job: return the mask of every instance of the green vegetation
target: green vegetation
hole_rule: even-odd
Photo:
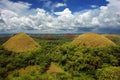
[[[120,46],[102,47],[104,48],[92,48],[80,47],[74,46],[68,44],[64,45],[60,47],[59,48],[56,54],[60,56],[56,58],[59,58],[55,60],[59,60],[56,62],[59,62],[60,65],[63,66],[64,70],[72,74],[72,76],[80,76],[81,73],[86,73],[88,75],[96,77],[97,76],[94,76],[96,74],[96,70],[99,69],[100,69],[111,66],[120,66],[119,63],[120,63],[120,59],[119,56],[120,58],[119,52],[120,54]]]
[[[98,69],[96,75],[98,80],[119,80],[120,78],[120,67],[105,67],[107,68]]]
[[[118,45],[111,46],[97,47],[92,48],[94,47],[79,46],[70,44],[70,43],[72,40],[73,39],[59,38],[57,36],[57,39],[53,39],[49,38],[46,39],[34,38],[35,41],[38,42],[41,47],[41,48],[36,51],[30,51],[31,54],[28,54],[28,52],[24,52],[25,54],[21,53],[23,52],[16,53],[12,51],[9,51],[3,48],[3,46],[0,47],[0,80],[119,80],[120,78],[120,46]]]
[[[106,37],[115,43],[120,45],[120,36],[116,34],[103,34],[105,35],[102,35]]]

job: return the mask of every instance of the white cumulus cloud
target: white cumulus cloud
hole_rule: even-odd
[[[119,8],[120,1],[118,0],[106,0],[110,2],[109,3],[107,6],[102,6],[96,9],[88,10],[84,11],[72,12],[69,8],[65,8],[63,11],[59,12],[55,12],[51,14],[51,13],[46,11],[46,10],[40,8],[34,9],[32,9],[30,8],[31,4],[22,2],[14,2],[7,0],[0,0],[0,10],[2,19],[0,19],[0,31],[4,30],[5,31],[9,30],[10,31],[14,30],[19,31],[30,31],[42,33],[45,32],[49,33],[54,32],[85,32],[89,31],[102,32],[118,32],[120,29],[120,6]],[[57,4],[56,7],[59,7],[66,6],[65,4]],[[48,5],[47,3],[46,6],[47,6],[51,5],[51,1]],[[4,25],[3,23],[4,21]],[[17,6],[19,7],[16,7]]]
[[[64,7],[68,5],[65,3],[56,3],[58,4],[55,4],[55,7],[59,8],[57,7]]]
[[[31,4],[19,1],[18,2],[14,2],[7,0],[0,0],[0,10],[3,9],[10,10],[17,13],[21,14],[25,14],[27,12],[29,12],[29,7],[30,9]],[[24,12],[25,13],[23,13],[23,12]]]

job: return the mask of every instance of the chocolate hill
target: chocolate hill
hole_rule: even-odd
[[[53,73],[62,73],[68,76],[70,76],[70,74],[64,71],[64,70],[53,63],[51,63],[51,64],[46,72],[48,73],[46,74],[49,74],[54,77],[57,76]]]
[[[13,77],[15,73],[19,73],[18,74],[20,77],[25,74],[28,74],[34,72],[34,74],[39,74],[40,68],[40,66],[36,65],[31,65],[33,66],[28,66],[23,68],[17,69],[10,72],[7,77],[8,79]]]
[[[59,67],[57,66],[53,63],[52,62],[48,70],[47,69],[47,73],[59,72],[64,73],[65,73],[65,71]]]
[[[21,32],[17,34],[12,37],[7,41],[3,44],[3,47],[7,50],[15,52],[25,52],[33,50],[38,48],[40,45],[36,42],[29,36],[26,34],[22,32]]]
[[[118,44],[120,44],[120,35],[112,34],[104,34],[102,35],[106,37],[115,43]]]
[[[91,47],[101,47],[108,46],[112,46],[116,45],[116,44],[107,38],[102,35],[100,35],[95,33],[89,32],[91,33],[87,33],[80,35],[71,42],[72,45],[82,46]]]

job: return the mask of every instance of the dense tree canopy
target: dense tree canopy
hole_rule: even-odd
[[[63,39],[57,40],[43,40],[35,39],[37,42],[41,44],[41,49],[35,52],[30,52],[30,54],[17,53],[17,54],[13,52],[5,50],[1,47],[0,48],[0,80],[6,80],[4,79],[11,80],[118,80],[120,75],[119,76],[120,56],[120,47],[119,45],[106,47],[98,48],[94,48],[82,47],[74,46],[68,43],[72,40]],[[34,65],[39,65],[40,68],[39,73],[36,73],[32,72],[21,75],[17,72],[10,78],[7,77],[8,75],[14,71],[22,69],[24,69],[29,66],[36,66]],[[56,64],[69,74],[69,76],[64,74],[65,73],[55,73],[56,78],[46,73],[47,70],[51,63],[51,62]]]

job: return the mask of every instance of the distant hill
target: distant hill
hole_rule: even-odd
[[[71,42],[72,45],[84,46],[89,47],[101,47],[108,46],[112,46],[116,45],[116,44],[107,38],[101,35],[95,33],[89,32],[91,33],[87,33],[80,35]]]
[[[104,34],[102,35],[106,37],[115,43],[118,44],[120,44],[120,35],[112,34]]]
[[[46,72],[52,76],[54,77],[57,76],[53,73],[62,73],[68,75],[66,76],[70,76],[70,74],[66,72],[61,68],[57,66],[53,63],[51,63],[51,64]]]
[[[48,70],[47,69],[47,73],[59,72],[64,73],[65,71],[61,69],[61,68],[57,66],[53,63],[52,62]]]
[[[74,34],[66,34],[65,33],[64,38],[68,39],[72,39],[76,37]]]
[[[53,34],[44,34],[46,35],[42,35],[41,38],[44,39],[51,39],[49,40],[54,39],[55,39],[55,35]]]
[[[15,52],[25,52],[38,48],[40,45],[36,42],[29,36],[26,34],[22,32],[21,32],[17,34],[12,37],[7,41],[3,44],[3,47],[7,50]]]
[[[9,73],[7,77],[7,78],[11,78],[12,77],[17,73],[17,75],[21,76],[25,74],[29,74],[33,72],[35,73],[33,74],[39,74],[40,68],[40,66],[38,65],[34,65],[32,66],[28,66],[24,68],[17,69],[10,72]]]

